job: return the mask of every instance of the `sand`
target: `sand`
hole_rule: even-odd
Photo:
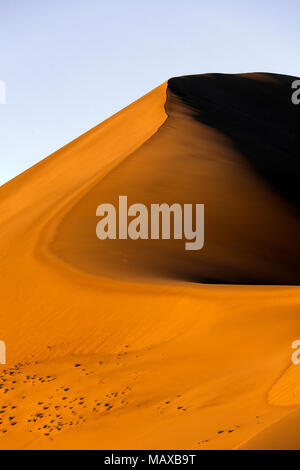
[[[291,365],[292,343],[298,336],[300,288],[296,285],[299,281],[298,221],[296,208],[291,198],[250,164],[228,134],[196,118],[197,111],[164,84],[26,172],[0,188],[0,224],[1,288],[0,337],[7,345],[7,366],[0,366],[0,449],[218,449],[299,447],[297,432],[300,398],[299,380],[300,368]],[[96,237],[96,207],[103,202],[115,202],[120,194],[127,194],[131,202],[151,203],[160,202],[204,202],[208,208],[205,250],[191,253],[184,252],[183,241],[105,241],[103,245]],[[249,83],[258,79],[250,76]]]

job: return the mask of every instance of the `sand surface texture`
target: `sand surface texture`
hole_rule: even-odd
[[[171,79],[117,114],[0,188],[0,260],[1,280],[0,339],[7,344],[7,365],[0,367],[0,449],[192,449],[299,448],[300,402],[300,367],[291,364],[292,342],[300,337],[299,194],[299,110],[291,104],[289,93],[291,77],[261,74],[246,76],[207,75]],[[199,251],[184,251],[184,240],[99,240],[96,236],[96,207],[102,203],[117,204],[119,195],[128,195],[128,203],[205,203],[205,247]]]

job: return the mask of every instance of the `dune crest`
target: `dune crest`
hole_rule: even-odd
[[[297,248],[300,229],[300,223],[296,208],[269,184],[264,177],[266,170],[261,175],[249,165],[248,157],[239,152],[230,132],[228,136],[220,132],[213,105],[209,125],[197,114],[198,98],[195,91],[214,94],[221,86],[223,77],[219,78],[198,76],[190,83],[186,77],[170,80],[165,107],[168,118],[154,135],[102,178],[100,182],[95,182],[66,213],[49,247],[58,257],[84,271],[117,279],[169,279],[198,282],[270,284],[300,284],[300,253]],[[203,250],[190,254],[185,252],[183,240],[107,240],[100,242],[95,236],[95,208],[102,203],[110,203],[117,207],[119,195],[127,195],[129,204],[142,203],[150,210],[151,204],[205,204],[205,246]],[[246,145],[253,134],[261,142],[261,133],[269,123],[261,118],[271,100],[276,109],[276,99],[279,103],[277,114],[280,118],[278,129],[274,127],[278,139],[286,139],[286,131],[278,132],[283,118],[281,93],[277,97],[277,89],[270,88],[267,101],[260,104],[257,121],[247,136]],[[257,93],[257,103],[266,95],[265,88],[257,90],[257,81],[242,77],[240,87],[244,93]],[[240,77],[229,76],[224,78],[226,97],[234,102],[236,82]],[[266,152],[266,166],[270,165],[269,160],[273,157],[275,161],[278,146],[268,148],[267,143],[259,148],[260,153]],[[299,148],[297,134],[288,139],[290,147]],[[228,120],[234,130],[238,127],[236,123],[237,117],[228,113]],[[195,93],[186,97],[179,87],[183,83],[183,89]],[[285,157],[282,164],[278,163],[278,173],[286,167]],[[255,118],[250,115],[244,124],[245,129]],[[294,106],[287,100],[286,109],[295,118],[289,108]],[[213,83],[204,87],[201,80],[205,79]],[[238,114],[247,112],[242,107]]]

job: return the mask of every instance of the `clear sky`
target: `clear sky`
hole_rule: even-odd
[[[181,75],[213,72],[234,73],[264,71],[300,76],[300,0],[63,0],[0,0],[0,79],[6,83],[6,104],[0,104],[0,185],[12,178],[171,77]]]

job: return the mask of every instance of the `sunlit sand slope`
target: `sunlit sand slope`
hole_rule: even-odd
[[[300,416],[300,412],[296,411],[268,427],[262,432],[256,435],[238,448],[241,450],[299,450],[300,446],[299,428]]]
[[[288,192],[251,162],[226,128],[199,120],[199,108],[181,95],[170,82],[161,86],[0,189],[0,256],[1,284],[0,339],[7,343],[7,366],[0,366],[0,449],[17,448],[206,449],[260,447],[282,432],[291,434],[277,446],[297,445],[296,425],[286,426],[290,419],[297,423],[300,398],[298,371],[291,367],[291,344],[298,336],[300,288],[273,284],[299,284],[299,263],[297,201],[292,190]],[[128,195],[129,203],[205,203],[205,248],[200,252],[185,252],[183,241],[99,241],[96,237],[96,207],[103,202],[117,203],[118,195]],[[264,77],[264,83],[277,78],[263,75],[244,78],[250,84]],[[262,282],[265,286],[235,285]],[[292,130],[286,148],[287,155],[292,137]]]

